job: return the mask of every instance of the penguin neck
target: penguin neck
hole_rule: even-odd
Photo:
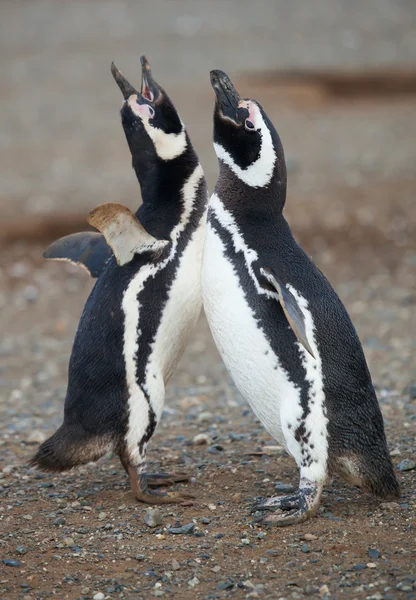
[[[236,217],[249,218],[256,215],[260,217],[277,219],[280,215],[283,219],[282,214],[286,199],[286,171],[279,176],[279,165],[275,165],[274,173],[268,185],[261,187],[253,187],[248,185],[237,176],[228,165],[220,161],[220,169],[219,178],[215,188],[215,192],[225,207]]]
[[[150,160],[143,160],[142,156],[136,161],[133,153],[133,167],[140,184],[143,203],[136,213],[142,224],[150,234],[158,238],[169,239],[173,230],[182,224],[184,230],[188,226],[189,214],[193,207],[204,201],[203,194],[198,194],[197,188],[186,193],[185,186],[199,165],[198,159],[189,141],[186,150],[175,159],[167,161],[152,156]],[[203,177],[201,168],[201,177]]]

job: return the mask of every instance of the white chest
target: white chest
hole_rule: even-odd
[[[212,334],[225,364],[237,387],[252,407],[254,412],[271,435],[280,442],[285,443],[282,432],[282,406],[288,403],[294,406],[300,406],[299,392],[282,367],[266,336],[259,327],[242,289],[237,275],[231,263],[226,257],[224,244],[209,223],[207,228],[202,270],[202,290],[205,310]]]

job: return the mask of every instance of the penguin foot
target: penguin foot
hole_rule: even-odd
[[[132,493],[138,501],[150,504],[158,504],[179,503],[191,500],[196,497],[188,493],[173,492],[173,491],[168,492],[161,490],[151,490],[149,487],[149,477],[155,477],[144,473],[140,473],[131,465],[127,463],[125,467],[129,476]],[[158,482],[158,485],[167,485],[166,482],[175,483],[173,478],[169,479],[170,474],[158,473],[155,478]],[[184,474],[176,474],[177,480],[183,481]]]
[[[299,491],[292,495],[279,497],[274,497],[258,503],[253,506],[252,512],[261,511],[292,511],[288,514],[268,514],[259,516],[255,520],[256,523],[275,525],[283,527],[304,522],[317,513],[322,493],[323,485],[303,478],[300,481]]]
[[[146,475],[147,485],[150,487],[162,487],[172,485],[176,483],[189,481],[190,475],[183,473],[150,473]]]

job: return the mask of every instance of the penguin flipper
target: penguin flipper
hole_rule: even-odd
[[[102,234],[95,232],[79,232],[62,237],[54,242],[44,251],[42,256],[47,260],[66,261],[83,268],[94,278],[98,277],[102,271],[108,258],[112,255],[112,251]]]
[[[125,206],[115,203],[108,203],[97,206],[88,216],[88,221],[92,226],[101,231],[105,238],[107,243],[112,249],[116,258],[118,265],[122,266],[131,261],[135,254],[140,254],[146,252],[160,252],[170,242],[166,240],[159,240],[150,235],[144,228],[134,214]]]
[[[311,347],[307,338],[304,315],[295,297],[279,279],[274,271],[269,268],[261,268],[260,272],[275,289],[278,294],[280,303],[290,326],[295,334],[298,340],[311,355],[311,356],[315,358]]]

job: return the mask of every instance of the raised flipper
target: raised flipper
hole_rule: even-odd
[[[275,272],[269,268],[261,268],[260,272],[275,289],[278,294],[280,303],[288,322],[296,336],[298,340],[310,354],[314,357],[313,352],[307,338],[305,326],[305,321],[303,313],[295,297],[278,278]]]
[[[108,203],[99,206],[92,211],[88,217],[88,222],[94,227],[103,233],[108,244],[112,249],[118,263],[121,267],[131,261],[134,255],[149,252],[160,253],[165,246],[170,242],[166,240],[159,240],[150,235],[143,227],[134,214],[125,206],[115,203]]]
[[[112,254],[111,248],[106,242],[105,238],[102,234],[95,232],[79,232],[61,238],[52,243],[43,253],[43,257],[48,260],[67,261],[83,268],[94,278],[98,277],[102,271],[108,259]]]

